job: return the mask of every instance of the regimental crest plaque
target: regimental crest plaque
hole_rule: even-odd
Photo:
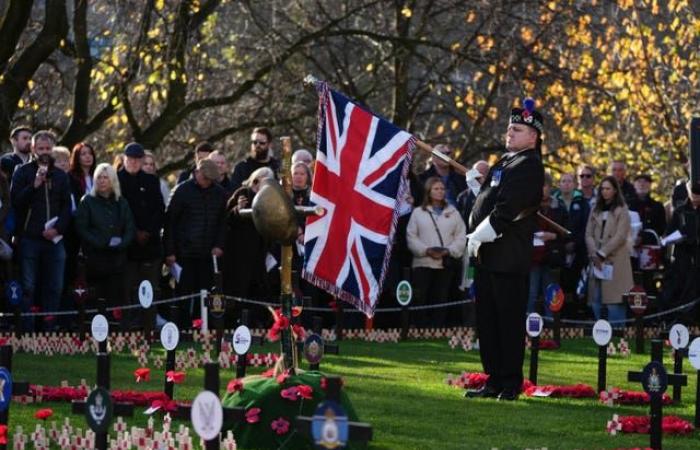
[[[304,354],[307,361],[311,364],[318,364],[323,357],[324,351],[324,342],[322,337],[314,333],[310,333],[306,338],[304,342]]]
[[[97,433],[106,433],[112,420],[113,410],[113,405],[109,391],[103,388],[99,387],[91,392],[87,399],[86,403],[85,412],[86,420],[91,430]]]
[[[347,416],[341,405],[330,400],[326,400],[318,405],[312,419],[312,424],[311,428],[313,441],[318,449],[341,449],[345,447],[348,441],[349,431],[349,424]]]

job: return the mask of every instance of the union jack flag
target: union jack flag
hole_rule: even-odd
[[[407,176],[416,140],[412,135],[357,105],[342,95],[328,88],[327,83],[319,82],[317,88],[319,95],[319,112],[317,142],[317,158],[310,200],[312,204],[322,206],[326,212],[323,216],[307,218],[305,234],[305,257],[303,278],[358,308],[369,317],[373,316],[378,297],[381,291],[388,265],[401,201],[408,186]]]

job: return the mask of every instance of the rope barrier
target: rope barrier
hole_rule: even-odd
[[[474,303],[472,299],[465,299],[436,304],[401,307],[377,308],[374,313],[389,313],[402,312],[405,308],[411,311],[419,311],[443,308]],[[700,303],[700,297],[671,309],[641,317],[646,321],[669,315],[687,309]],[[276,302],[268,302],[227,295],[222,295],[224,299],[246,304],[250,304],[263,307],[275,307],[280,305]],[[22,313],[19,317],[71,316],[79,314],[79,310],[71,310],[67,311],[45,312],[36,312]],[[151,302],[153,306],[163,305],[200,298],[200,293],[190,294]],[[561,324],[591,326],[596,322],[592,320],[584,320],[562,319]],[[105,308],[106,311],[138,309],[143,307],[139,304],[119,306]],[[306,311],[323,312],[335,312],[335,309],[328,307],[304,307]],[[625,319],[627,320],[610,321],[611,325],[616,325],[633,323],[636,319]],[[356,314],[363,314],[357,309],[347,309],[343,313]],[[0,318],[14,317],[14,313],[0,313]],[[97,313],[98,309],[93,308],[83,311],[87,314]],[[544,320],[550,322],[554,320],[550,317],[543,317]]]

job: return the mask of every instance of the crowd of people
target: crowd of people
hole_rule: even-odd
[[[267,301],[279,294],[279,249],[259,234],[250,219],[240,216],[241,209],[249,208],[264,181],[278,178],[281,164],[274,154],[272,133],[265,127],[252,130],[249,153],[230,170],[225,151],[206,141],[194,147],[194,164],[181,172],[173,188],[157,174],[157,157],[137,142],[129,143],[112,163],[99,162],[93,145],[83,141],[70,149],[58,146],[54,133],[17,126],[10,134],[11,151],[0,158],[0,249],[3,282],[19,278],[23,291],[22,312],[75,310],[74,286],[81,281],[91,288],[91,298],[105,298],[109,306],[137,305],[137,288],[142,280],[149,280],[157,291],[173,288],[172,295],[188,295],[214,286],[214,259],[221,269],[223,294]],[[560,284],[566,296],[565,316],[623,319],[627,316],[622,296],[638,283],[657,298],[656,306],[663,309],[696,298],[699,290],[688,271],[698,271],[698,209],[700,198],[680,183],[666,205],[650,197],[651,177],[643,173],[628,181],[624,162],[613,161],[608,174],[598,175],[593,167],[583,164],[576,173],[546,174],[539,209],[541,214],[533,240],[535,250],[530,262],[528,311],[547,312],[542,300],[550,283]],[[386,285],[378,307],[394,306],[394,288],[400,279],[410,277],[415,292],[413,304],[425,305],[469,298],[472,279],[466,252],[469,220],[483,180],[494,175],[487,161],[476,161],[466,179],[440,158],[433,157],[423,171],[415,166],[409,176],[410,190],[403,202]],[[315,159],[307,149],[294,152],[291,174],[295,205],[308,205]],[[294,259],[297,295],[310,297],[316,306],[326,306],[331,297],[298,279],[303,259],[304,222],[300,221]],[[413,317],[415,326],[459,325],[470,319],[443,307]],[[23,324],[26,330],[54,330],[73,326],[72,320],[44,314],[39,322],[27,317]],[[142,326],[142,317],[125,309],[119,320],[125,330]],[[682,237],[668,254],[659,246],[659,238],[678,231]],[[200,313],[191,301],[182,310],[180,320],[186,324]],[[440,143],[434,149],[450,157],[453,149]],[[263,310],[252,319],[263,322],[268,315]],[[564,236],[552,222],[571,231]],[[176,277],[174,285],[163,281]]]

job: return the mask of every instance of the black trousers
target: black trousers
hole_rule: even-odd
[[[524,357],[525,339],[525,326],[528,291],[528,273],[505,273],[493,272],[478,266],[475,271],[476,313],[476,321],[480,347],[480,354],[485,374],[490,375],[488,385],[495,389],[513,389],[520,391],[523,379],[522,369]]]
[[[448,301],[452,271],[449,269],[436,269],[424,267],[417,267],[413,269],[412,277],[413,287],[415,291],[415,299],[411,305],[427,305],[443,303]],[[446,308],[440,308],[411,312],[413,325],[420,327],[444,327],[447,312]]]

